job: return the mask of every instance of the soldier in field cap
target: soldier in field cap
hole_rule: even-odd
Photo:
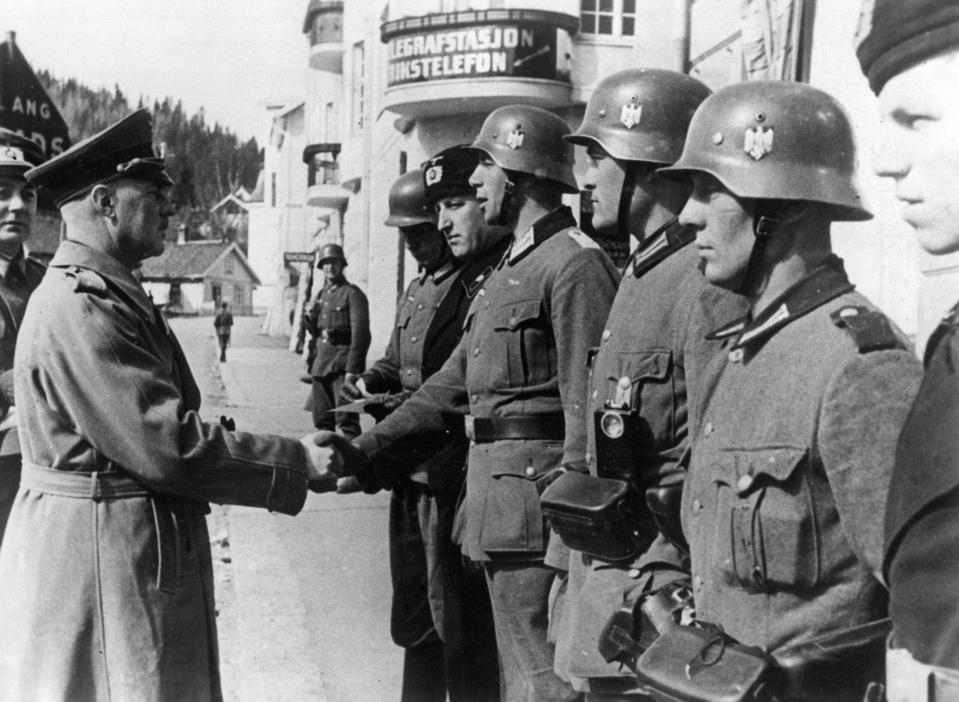
[[[28,299],[41,280],[45,269],[42,264],[26,255],[23,244],[30,236],[37,203],[36,189],[24,180],[24,172],[44,161],[42,150],[35,142],[7,129],[0,128],[0,540],[3,535],[20,479],[21,459],[17,430],[13,380],[14,347]]]
[[[899,440],[886,515],[883,572],[889,587],[893,634],[887,654],[887,680],[889,700],[959,699],[959,444],[959,357],[959,305],[951,309],[926,344],[924,382]],[[877,174],[894,179],[904,220],[914,228],[919,244],[933,256],[959,252],[959,2],[952,0],[874,0],[863,5],[856,52],[871,87],[878,96],[883,120],[879,147],[874,166]]]
[[[63,215],[67,233],[30,303],[18,338],[15,380],[24,470],[0,554],[0,700],[30,700],[221,701],[210,550],[205,518],[209,501],[256,506],[294,515],[302,508],[308,486],[333,488],[333,480],[324,482],[314,463],[322,453],[308,435],[301,440],[236,432],[203,421],[199,414],[200,394],[178,341],[131,272],[140,261],[163,252],[163,233],[173,209],[168,194],[171,181],[153,147],[150,114],[141,110],[25,174],[30,186],[48,188]]]

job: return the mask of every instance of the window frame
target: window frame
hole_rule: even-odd
[[[592,0],[595,9],[590,10],[584,9],[584,5],[590,0],[580,0],[579,12],[580,22],[580,29],[577,40],[583,43],[614,43],[619,44],[632,43],[636,42],[638,15],[637,0],[612,0],[612,7],[610,11],[600,10],[603,0]],[[586,14],[594,16],[596,23],[595,27],[597,30],[600,17],[610,17],[612,22],[612,29],[611,33],[588,32],[584,28],[584,18]],[[632,34],[623,34],[624,19],[632,19]],[[632,1],[632,12],[628,13],[624,12],[624,3],[628,1]]]

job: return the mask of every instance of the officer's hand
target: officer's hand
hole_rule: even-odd
[[[345,373],[344,382],[340,393],[352,401],[360,400],[370,396],[366,388],[364,379],[359,375],[351,373]]]
[[[339,494],[349,494],[359,492],[363,489],[358,480],[355,476],[350,476],[337,479],[336,484],[336,492]]]
[[[319,445],[316,440],[319,433],[309,434],[299,440],[306,450],[310,460],[307,465],[307,472],[308,488],[316,492],[325,492],[335,490],[337,477],[335,466],[339,465],[340,458],[335,449]]]
[[[336,473],[337,477],[346,477],[355,475],[359,473],[372,474],[372,466],[368,457],[347,438],[334,432],[328,431],[321,431],[314,435],[314,440],[320,447],[331,449],[337,457],[336,461],[331,464],[331,470]]]

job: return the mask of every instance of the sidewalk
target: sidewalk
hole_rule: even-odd
[[[220,508],[210,518],[216,564],[222,674],[226,702],[302,701],[307,702],[395,701],[399,696],[403,652],[391,642],[389,631],[390,587],[387,546],[387,493],[375,495],[310,495],[303,511],[296,518],[243,507]],[[312,431],[310,415],[301,409],[309,387],[299,381],[303,360],[288,351],[284,341],[259,334],[259,318],[238,317],[226,363],[217,364],[214,331],[208,318],[171,320],[180,337],[204,395],[203,417],[211,421],[223,413],[234,418],[238,430],[298,437]]]

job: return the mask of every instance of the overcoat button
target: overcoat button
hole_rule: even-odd
[[[532,477],[536,474],[536,469],[532,466],[528,466],[525,470],[525,472],[527,476]]]
[[[747,474],[740,476],[737,482],[737,488],[739,492],[745,492],[752,486],[753,482],[753,477]]]

